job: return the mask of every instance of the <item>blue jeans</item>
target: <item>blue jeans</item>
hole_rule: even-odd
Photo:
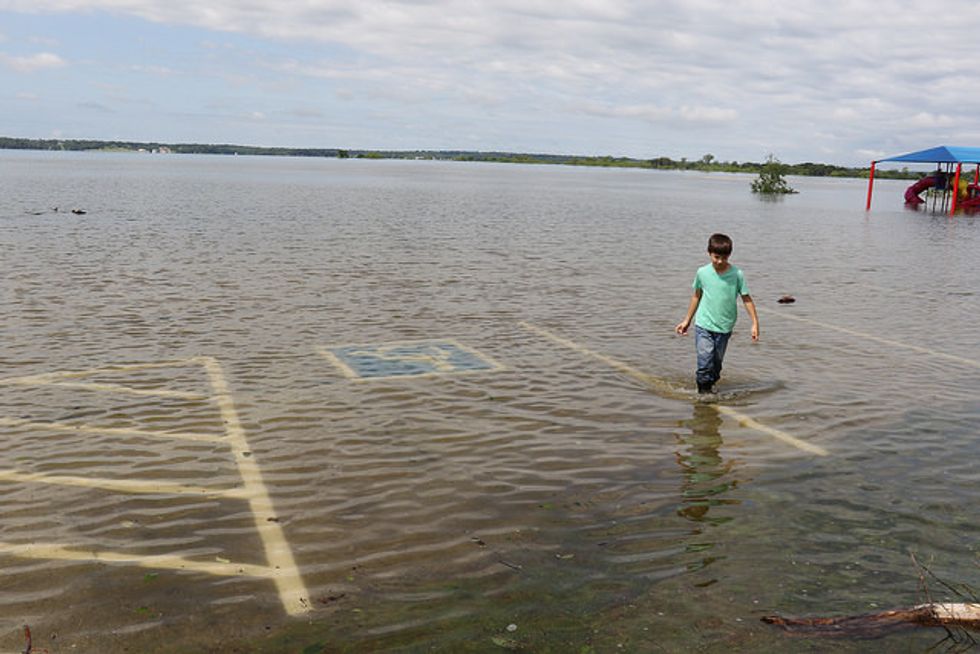
[[[709,389],[720,377],[724,356],[731,333],[723,333],[711,331],[695,325],[695,344],[697,355],[697,370],[696,377],[699,387],[703,386]]]

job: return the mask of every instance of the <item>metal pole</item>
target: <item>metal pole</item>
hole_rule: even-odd
[[[944,214],[947,210],[948,194],[949,184],[950,186],[949,178],[951,171],[951,164],[946,163],[944,164],[940,164],[943,174],[943,185],[941,197],[937,197],[933,207],[933,213],[939,212]]]
[[[870,167],[869,181],[868,188],[866,206],[866,211],[869,211],[871,207],[873,186],[876,162],[872,160]],[[980,166],[977,167],[980,169]]]
[[[962,168],[962,163],[957,163],[956,172],[953,186],[950,213],[951,217],[955,213],[957,206],[959,184]]]

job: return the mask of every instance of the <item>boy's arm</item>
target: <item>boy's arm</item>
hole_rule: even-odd
[[[751,335],[753,341],[758,341],[760,333],[758,315],[753,300],[749,294],[745,294],[741,296],[746,309],[752,320],[752,326]]]
[[[686,316],[684,320],[676,326],[675,331],[679,334],[686,334],[689,328],[691,322],[699,305],[702,294],[702,289],[696,289],[691,298]]]

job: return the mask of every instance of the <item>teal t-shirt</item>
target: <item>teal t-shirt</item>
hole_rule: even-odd
[[[728,269],[720,276],[710,263],[698,269],[692,286],[696,290],[700,289],[703,293],[695,315],[695,325],[711,331],[725,333],[731,332],[737,319],[737,301],[740,296],[749,294],[749,290],[741,270],[730,264]]]

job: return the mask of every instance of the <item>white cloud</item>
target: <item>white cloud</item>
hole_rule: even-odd
[[[933,114],[929,112],[920,112],[908,118],[909,127],[916,128],[954,127],[958,122],[949,115],[941,114]]]
[[[708,124],[709,123],[727,123],[732,122],[736,119],[738,115],[736,111],[732,109],[717,107],[687,106],[682,106],[679,110],[679,116],[684,120],[688,122]]]
[[[128,67],[132,72],[149,74],[150,75],[162,77],[169,77],[176,74],[176,71],[166,66],[150,65],[132,65]]]
[[[671,108],[654,105],[606,105],[592,103],[582,106],[581,111],[594,116],[612,118],[634,118],[654,123],[666,121],[674,117],[675,113]]]
[[[98,102],[87,101],[77,103],[76,106],[80,109],[105,114],[110,114],[115,113],[113,109],[103,104]]]
[[[35,54],[30,56],[14,56],[3,53],[0,53],[0,65],[18,72],[28,73],[43,69],[54,68],[65,66],[66,62],[56,54],[44,52]]]
[[[236,80],[242,88],[253,88],[261,74],[275,73],[296,82],[296,89],[279,89],[287,106],[301,106],[310,88],[319,89],[359,111],[376,98],[407,106],[406,123],[425,124],[425,107],[438,105],[443,117],[485,106],[515,116],[548,112],[557,132],[566,118],[576,138],[586,139],[580,121],[631,126],[641,121],[650,129],[649,140],[697,151],[710,149],[720,157],[744,159],[758,149],[780,148],[779,157],[792,162],[792,151],[813,152],[813,134],[826,134],[847,157],[865,158],[859,151],[885,139],[962,138],[980,107],[972,49],[980,22],[980,6],[973,0],[946,0],[941,11],[923,12],[909,0],[857,3],[850,0],[799,0],[790,4],[766,0],[481,0],[208,0],[0,0],[0,10],[28,13],[81,12],[133,16],[163,24],[212,30],[214,79]],[[246,56],[222,44],[222,32],[299,45],[290,59],[259,51],[252,69],[221,68],[221,63]],[[726,153],[706,144],[718,142],[718,129],[702,137],[699,126],[734,127],[749,153]],[[65,62],[3,55],[0,65],[29,72]],[[141,63],[139,71],[171,76],[172,67]],[[501,123],[486,126],[488,136],[521,129]]]
[[[289,113],[293,116],[302,119],[321,119],[324,117],[324,113],[320,109],[305,107],[298,107],[293,109]]]
[[[583,112],[596,116],[615,118],[635,118],[651,123],[660,123],[669,124],[686,123],[706,125],[712,124],[729,123],[737,119],[738,115],[736,111],[728,108],[693,106],[684,105],[677,108],[654,105],[609,105],[589,104],[582,107]]]

